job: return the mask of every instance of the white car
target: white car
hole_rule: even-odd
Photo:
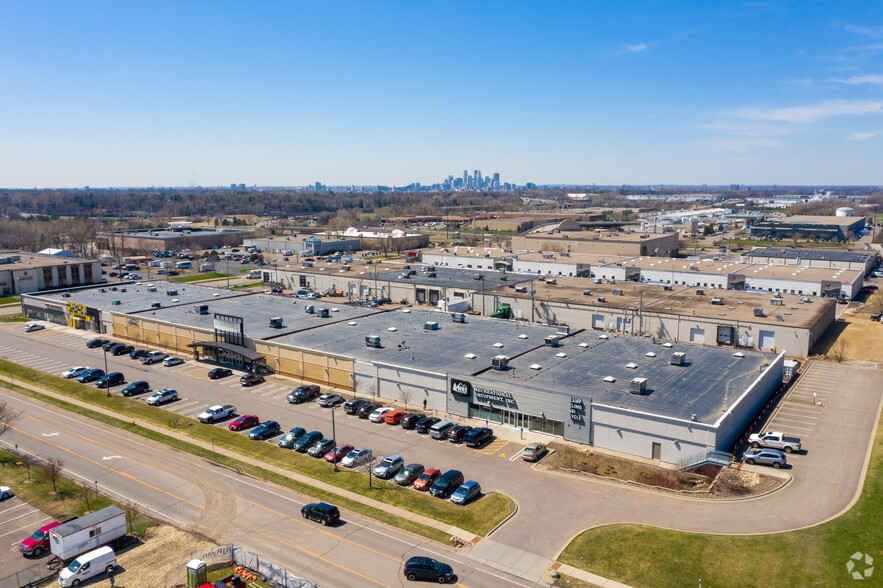
[[[12,492],[10,487],[4,486],[0,486],[0,500],[5,500],[11,497],[12,496]]]
[[[92,368],[87,367],[80,366],[76,367],[73,367],[66,371],[62,373],[62,377],[69,379],[76,378],[84,374]]]
[[[373,411],[369,416],[369,420],[372,422],[378,423],[383,421],[383,417],[388,413],[393,411],[394,409],[390,407],[382,407]]]
[[[177,399],[178,395],[177,391],[173,389],[164,389],[155,392],[146,400],[147,404],[156,406]]]
[[[341,460],[340,464],[345,467],[352,468],[356,467],[360,465],[373,457],[373,453],[372,450],[363,448],[356,448],[351,451]]]
[[[25,328],[26,333],[27,332],[31,332],[45,329],[45,326],[41,324],[37,323],[31,323],[33,324],[28,324]]]
[[[176,365],[183,364],[184,360],[178,357],[168,357],[163,360],[163,366],[168,367]]]

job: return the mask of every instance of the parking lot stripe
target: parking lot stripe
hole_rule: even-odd
[[[819,418],[818,415],[808,414],[791,410],[783,409],[777,414],[792,416],[798,418],[813,420],[817,420]]]
[[[0,511],[0,515],[10,512],[16,509],[28,506],[28,504],[24,502],[23,502],[15,506],[2,511]]]
[[[34,513],[36,512],[40,512],[39,509],[34,509],[32,510],[27,512],[10,519],[4,521],[4,525],[9,523],[13,521],[24,517]]]
[[[774,420],[780,421],[798,423],[804,425],[813,426],[817,423],[801,420],[797,418],[792,418],[788,416],[781,416],[777,415]]]
[[[781,428],[786,429],[790,430],[788,431],[794,430],[798,430],[802,431],[813,432],[815,428],[808,428],[791,425],[787,425],[789,426],[784,426]],[[774,424],[778,421],[773,421]]]
[[[53,520],[53,517],[44,517],[32,524],[26,525],[0,535],[2,537],[13,534],[16,534],[23,530],[28,529],[32,529],[38,524],[44,521]],[[15,547],[21,543],[17,541],[10,545]]]

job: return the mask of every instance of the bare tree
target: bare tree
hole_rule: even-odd
[[[883,291],[877,291],[872,295],[870,296],[866,303],[866,308],[870,313],[874,314],[878,314],[883,313]]]
[[[85,503],[87,508],[87,511],[91,511],[91,501],[94,489],[89,485],[85,483],[81,483],[77,485],[78,493]]]
[[[127,526],[128,533],[134,533],[134,525],[135,521],[140,513],[138,506],[134,503],[128,502],[123,505]]]
[[[10,429],[12,425],[19,417],[20,413],[9,407],[6,402],[0,402],[0,438]]]
[[[372,382],[367,388],[367,393],[371,395],[372,401],[374,401],[378,395],[378,389],[376,383]]]
[[[44,474],[51,482],[53,486],[53,494],[57,494],[57,482],[61,475],[66,462],[63,459],[54,457],[44,460],[40,467]]]
[[[844,338],[839,338],[831,347],[826,355],[838,363],[842,363],[846,357],[850,347],[848,342]]]
[[[367,459],[362,462],[362,468],[368,476],[369,484],[369,488],[372,488],[372,481],[374,468],[379,459],[380,458],[372,453]]]
[[[413,396],[413,390],[408,388],[403,388],[399,393],[399,397],[405,405],[405,409],[407,410],[408,403],[409,403]]]

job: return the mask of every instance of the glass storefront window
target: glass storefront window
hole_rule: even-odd
[[[492,407],[474,404],[470,403],[468,411],[468,416],[471,418],[482,419],[497,423],[502,423],[502,410]]]

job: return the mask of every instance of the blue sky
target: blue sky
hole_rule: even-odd
[[[0,3],[0,187],[262,185],[431,183],[475,168],[509,182],[627,184],[883,184],[883,2],[599,2],[319,2],[129,2],[7,1]]]

